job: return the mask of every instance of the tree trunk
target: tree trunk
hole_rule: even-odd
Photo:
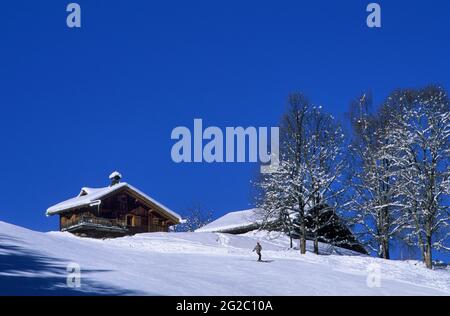
[[[319,237],[315,236],[314,241],[314,253],[318,255],[319,253],[319,247],[318,238]]]
[[[388,233],[389,229],[389,210],[386,206],[380,210],[379,217],[379,227],[381,238],[380,246],[379,257],[385,259],[389,259],[389,237]],[[387,200],[384,200],[384,203],[387,203]],[[389,189],[385,188],[384,191],[385,191]]]
[[[385,259],[390,259],[389,250],[389,241],[384,239],[383,239],[380,244],[380,248],[379,257]]]
[[[319,253],[318,233],[319,225],[319,215],[318,217],[319,211],[317,210],[315,215],[315,219],[314,236],[313,248],[314,253],[318,255]]]
[[[431,237],[427,236],[426,241],[424,256],[424,261],[428,269],[432,269],[432,252]]]
[[[303,219],[301,224],[301,228],[300,245],[300,252],[301,254],[305,254],[306,252],[306,226]]]

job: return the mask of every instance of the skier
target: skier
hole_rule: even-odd
[[[262,247],[258,241],[255,247],[252,252],[256,251],[256,252],[258,255],[259,256],[258,261],[261,261],[261,253]]]

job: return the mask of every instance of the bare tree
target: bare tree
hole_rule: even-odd
[[[320,107],[313,107],[309,112],[306,122],[307,124],[306,128],[307,140],[305,144],[303,152],[305,156],[304,161],[306,172],[306,185],[311,195],[308,200],[309,214],[312,221],[311,234],[313,238],[314,253],[319,254],[319,248],[318,244],[319,236],[319,231],[330,224],[330,222],[321,220],[324,214],[338,207],[339,197],[345,190],[339,185],[345,163],[343,156],[343,151],[344,135],[341,127],[337,124],[332,116],[323,112]]]
[[[256,184],[259,189],[259,194],[256,200],[257,209],[256,210],[256,217],[260,223],[260,230],[275,231],[280,231],[288,235],[290,239],[290,248],[293,248],[293,241],[294,225],[292,215],[291,217],[293,206],[286,185],[286,179],[289,175],[285,172],[283,168],[279,168],[270,174],[262,174]]]
[[[176,226],[176,232],[192,232],[199,228],[203,227],[212,221],[213,212],[205,209],[199,204],[195,204],[188,208],[186,213],[184,217],[184,222]]]
[[[353,197],[350,204],[351,208],[354,212],[353,223],[359,226],[361,241],[372,250],[377,252],[379,257],[389,259],[390,255],[389,250],[391,240],[400,233],[404,224],[399,214],[402,205],[399,200],[400,193],[397,182],[399,169],[397,162],[393,157],[392,152],[393,139],[390,134],[391,128],[390,123],[392,119],[393,110],[384,105],[377,113],[370,113],[370,107],[371,99],[364,94],[359,100],[351,105],[351,119],[353,130],[353,140],[349,148],[353,157],[350,181],[353,193]]]
[[[405,205],[404,209],[409,225],[404,238],[411,244],[420,247],[425,264],[428,268],[432,268],[432,250],[450,251],[450,208],[448,201],[450,190],[450,115],[448,95],[443,88],[431,86],[418,90],[408,90],[398,91],[389,98],[389,104],[394,104],[401,110],[396,114],[395,127],[391,130],[395,138],[396,159],[403,165],[399,185]]]
[[[320,107],[315,107],[301,94],[294,94],[289,97],[289,107],[282,119],[280,131],[281,143],[280,150],[281,162],[277,171],[267,175],[258,183],[263,192],[259,206],[265,214],[266,219],[280,218],[282,223],[291,234],[298,224],[300,242],[300,250],[302,254],[306,253],[306,241],[308,230],[306,222],[309,217],[314,221],[311,230],[314,241],[314,252],[318,254],[318,232],[322,225],[321,212],[327,212],[333,200],[341,191],[335,189],[344,165],[342,159],[342,145],[344,134],[331,116],[323,112]],[[313,217],[308,215],[314,209]]]

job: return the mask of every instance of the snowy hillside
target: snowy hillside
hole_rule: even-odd
[[[331,254],[319,256],[310,253],[302,256],[296,251],[288,249],[288,238],[270,236],[264,233],[249,233],[240,236],[216,233],[152,233],[108,240],[83,239],[61,232],[41,233],[0,222],[0,294],[25,294],[64,295],[76,294],[213,295],[444,295],[450,295],[450,270],[429,271],[421,263],[413,261],[408,262],[388,261],[357,255],[348,250],[332,249],[327,245],[321,244],[321,251]],[[67,263],[78,263],[81,268],[81,288],[76,290],[66,287]],[[379,287],[369,287],[367,283],[368,269],[375,265],[381,269],[381,283]],[[251,252],[257,239],[262,243],[263,257],[268,262],[256,263],[256,255]]]

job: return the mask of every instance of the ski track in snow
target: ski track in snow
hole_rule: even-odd
[[[220,233],[151,233],[106,240],[80,238],[67,233],[56,232],[44,233],[36,232],[2,222],[0,222],[0,294],[98,295],[107,294],[131,295],[135,294],[154,295],[450,295],[450,269],[430,271],[421,262],[385,260],[361,255],[351,251],[322,244],[318,245],[323,255],[318,256],[311,253],[312,243],[307,244],[309,252],[301,256],[296,249],[289,249],[289,240],[285,235],[261,232],[252,232],[242,235],[232,235]],[[69,289],[66,285],[66,267],[69,262],[80,264],[82,276],[80,289]],[[366,283],[369,264],[379,264],[381,271],[381,287],[368,287]],[[261,242],[263,260],[270,260],[267,264],[256,263],[257,256],[252,252],[257,240]]]

